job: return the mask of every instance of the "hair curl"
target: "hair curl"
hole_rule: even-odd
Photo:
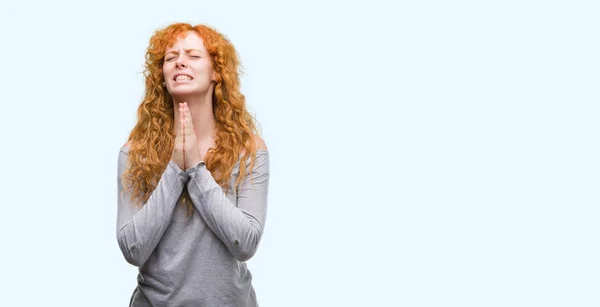
[[[173,151],[175,135],[173,130],[174,120],[174,109],[173,98],[162,85],[164,81],[163,65],[166,49],[175,43],[178,37],[184,36],[192,30],[204,40],[204,46],[210,55],[213,68],[216,74],[216,84],[214,88],[212,103],[217,131],[215,147],[208,150],[204,160],[215,181],[227,192],[231,173],[239,159],[239,175],[235,183],[235,189],[253,168],[257,152],[256,137],[259,133],[253,116],[246,110],[245,97],[240,91],[240,78],[241,68],[236,49],[226,37],[209,26],[203,25],[193,26],[187,23],[176,23],[157,31],[151,38],[145,57],[145,96],[137,111],[138,119],[128,138],[129,152],[128,166],[122,177],[123,181],[129,183],[127,188],[135,204],[141,207],[150,197],[169,162]],[[194,208],[186,189],[181,197],[183,203],[187,205],[187,218],[192,216]],[[245,168],[249,158],[251,161],[248,169]]]

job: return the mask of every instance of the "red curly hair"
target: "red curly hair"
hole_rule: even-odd
[[[251,173],[256,157],[257,145],[259,132],[255,124],[255,119],[246,111],[245,97],[240,91],[239,69],[241,70],[237,52],[232,44],[224,35],[205,25],[193,26],[187,23],[176,23],[155,32],[150,41],[145,58],[145,96],[137,111],[138,120],[128,138],[129,152],[128,167],[121,179],[129,184],[126,190],[132,192],[132,199],[136,205],[142,206],[151,195],[171,158],[174,146],[174,111],[173,98],[162,85],[165,80],[162,70],[166,49],[175,43],[178,37],[184,36],[192,30],[204,40],[204,46],[210,55],[213,68],[216,74],[216,84],[214,88],[212,102],[217,131],[215,147],[208,150],[204,160],[215,181],[227,192],[231,173],[239,158],[239,175],[235,183],[236,189],[247,173]],[[185,189],[181,196],[183,203],[187,205],[187,218],[193,214],[194,208]],[[249,158],[251,160],[248,171],[245,167]]]

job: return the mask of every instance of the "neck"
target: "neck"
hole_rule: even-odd
[[[175,114],[174,119],[174,123],[175,135],[180,124],[180,120],[179,103],[186,102],[190,111],[192,119],[192,124],[198,141],[207,140],[216,138],[216,123],[213,112],[212,99],[212,91],[208,91],[205,95],[192,95],[185,97],[173,97],[173,101]]]

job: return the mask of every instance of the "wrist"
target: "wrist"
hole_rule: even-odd
[[[190,159],[189,163],[186,163],[186,167],[187,169],[191,169],[196,167],[200,164],[205,164],[203,160],[199,158],[195,159]]]

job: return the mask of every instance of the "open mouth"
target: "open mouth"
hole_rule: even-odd
[[[174,75],[176,76],[172,79],[175,81],[185,81],[192,80],[194,79],[190,76],[185,74],[177,74],[179,75]]]

